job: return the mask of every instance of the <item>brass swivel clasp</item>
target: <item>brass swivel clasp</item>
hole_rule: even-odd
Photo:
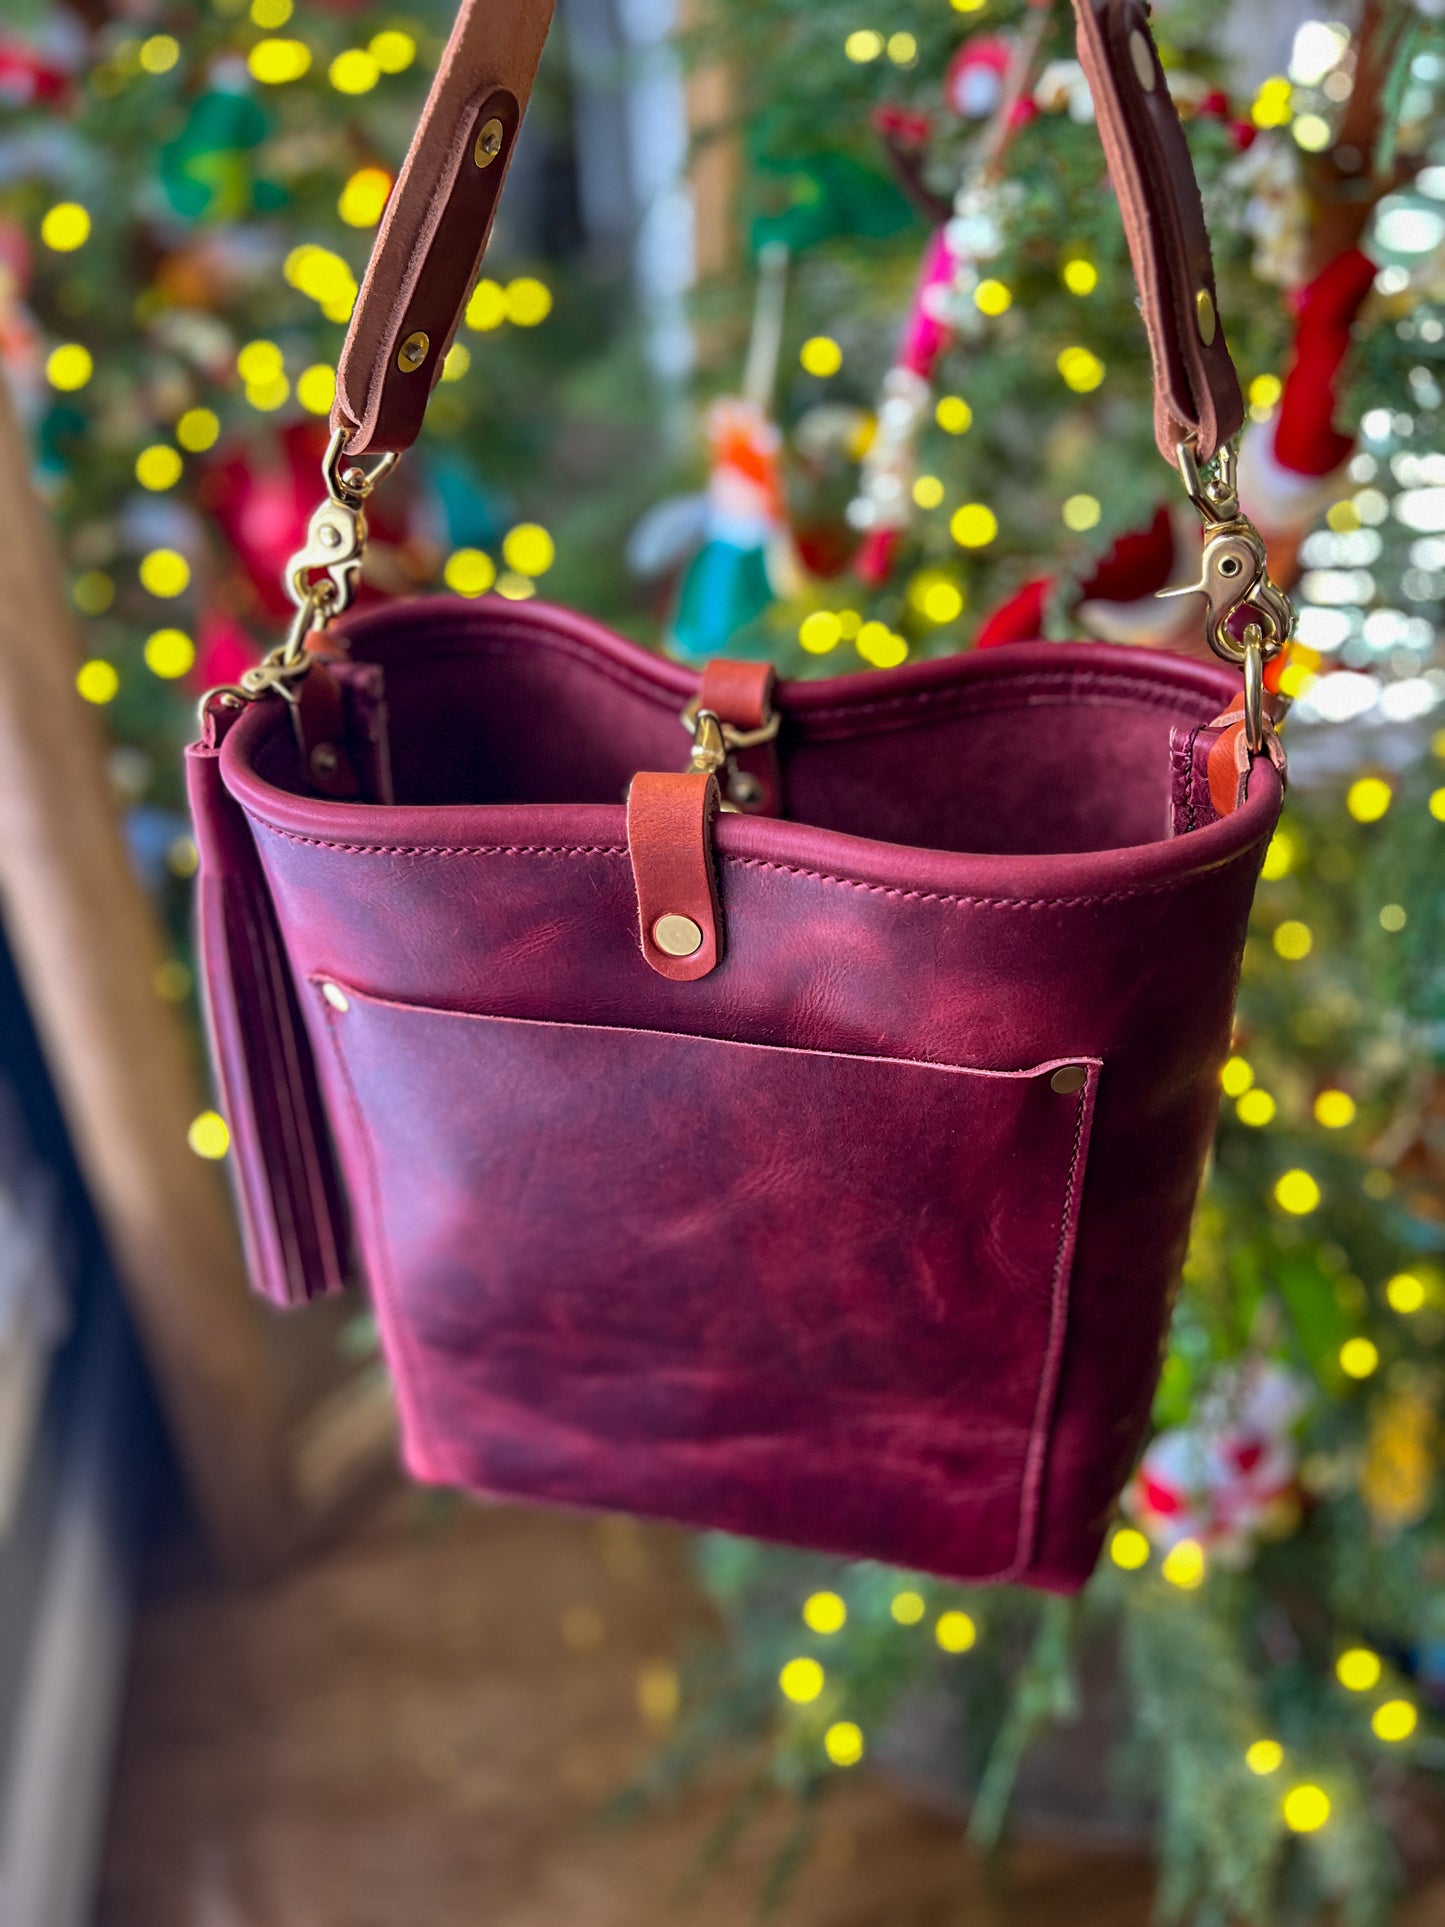
[[[1285,647],[1293,628],[1294,612],[1288,596],[1270,579],[1266,546],[1256,527],[1242,511],[1237,489],[1237,457],[1233,444],[1222,447],[1210,473],[1202,472],[1191,444],[1181,443],[1176,452],[1186,491],[1202,519],[1204,539],[1199,582],[1159,593],[1161,599],[1199,593],[1206,597],[1205,634],[1213,654],[1244,669],[1245,683],[1246,737],[1251,752],[1259,753],[1264,741],[1263,666]]]

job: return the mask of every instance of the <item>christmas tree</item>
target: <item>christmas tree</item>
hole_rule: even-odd
[[[1421,1781],[1440,1764],[1445,1677],[1436,1352],[1445,1329],[1440,842],[1445,811],[1438,632],[1445,591],[1444,27],[1422,8],[1370,4],[1347,26],[1311,19],[1282,44],[1279,70],[1245,74],[1223,53],[1219,10],[1175,0],[1155,29],[1206,194],[1224,318],[1251,404],[1240,464],[1247,504],[1299,606],[1298,643],[1271,679],[1292,703],[1290,806],[1265,865],[1220,1128],[1145,1454],[1094,1582],[1077,1602],[983,1591],[726,1540],[703,1543],[699,1563],[730,1630],[689,1672],[658,1786],[735,1746],[798,1799],[800,1854],[820,1798],[859,1761],[915,1757],[918,1705],[945,1709],[952,1778],[978,1841],[996,1843],[1038,1748],[1069,1722],[1102,1720],[1110,1804],[1154,1829],[1166,1916],[1209,1922],[1388,1918]],[[711,0],[683,50],[728,81],[728,111],[694,136],[735,156],[745,262],[695,291],[696,437],[680,458],[671,403],[648,391],[647,322],[559,212],[501,227],[415,456],[375,504],[374,592],[553,593],[695,659],[727,650],[810,676],[1042,635],[1200,648],[1200,599],[1154,599],[1195,579],[1199,521],[1154,451],[1141,321],[1066,11],[997,0],[878,0],[868,21],[823,0]],[[0,352],[26,408],[90,650],[78,687],[114,721],[114,774],[177,938],[160,994],[188,997],[185,875],[193,863],[174,767],[197,691],[237,675],[287,619],[279,574],[313,504],[336,355],[368,247],[449,20],[449,5],[153,4],[111,18],[49,11],[0,32]],[[544,180],[570,165],[568,69],[553,47],[529,124]]]

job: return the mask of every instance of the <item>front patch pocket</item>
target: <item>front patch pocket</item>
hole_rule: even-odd
[[[312,989],[331,1043],[331,1110],[388,1354],[397,1376],[408,1462],[418,1477],[531,1499],[636,1512],[974,1579],[1011,1579],[1028,1567],[1060,1358],[1098,1061],[1057,1079],[1061,1060],[1015,1072],[753,1044],[667,1032],[494,1018]]]

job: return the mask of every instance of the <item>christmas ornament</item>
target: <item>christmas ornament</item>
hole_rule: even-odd
[[[1285,1368],[1255,1354],[1219,1371],[1198,1402],[1193,1420],[1160,1432],[1150,1444],[1122,1501],[1123,1509],[1163,1548],[1191,1539],[1225,1565],[1247,1565],[1257,1541],[1287,1532],[1298,1519],[1298,1452],[1293,1432],[1310,1398],[1304,1380]]]

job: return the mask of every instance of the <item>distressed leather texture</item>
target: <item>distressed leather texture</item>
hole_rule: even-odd
[[[464,0],[381,227],[340,358],[333,427],[346,432],[352,457],[410,447],[475,280],[549,25],[553,0]],[[1073,0],[1080,61],[1088,78],[1113,188],[1119,200],[1153,360],[1156,441],[1171,466],[1180,442],[1192,442],[1199,461],[1208,461],[1243,423],[1243,401],[1218,312],[1210,248],[1192,161],[1140,0]],[[505,122],[505,149],[491,168],[479,171],[471,161],[476,132],[492,113]],[[428,356],[412,371],[397,364],[401,345],[418,329],[429,336]],[[1216,328],[1207,342],[1201,334],[1196,299],[1202,290],[1212,301]]]
[[[698,675],[546,605],[434,600],[362,616],[346,626],[376,741],[376,682],[384,679],[393,804],[312,795],[282,703],[255,703],[209,752],[198,806],[244,828],[263,889],[244,904],[284,945],[286,989],[304,1027],[298,1074],[316,1079],[401,1395],[407,1461],[419,1477],[579,1505],[616,1506],[970,1578],[1008,1577],[1066,1591],[1087,1577],[1147,1422],[1164,1333],[1215,1114],[1249,903],[1282,797],[1279,771],[1260,758],[1238,809],[1173,836],[1171,734],[1206,727],[1237,699],[1238,679],[1223,668],[1111,645],[1033,644],[776,689],[787,819],[721,814],[712,829],[726,952],[698,982],[664,978],[643,957],[623,795],[635,771],[682,769]],[[262,1011],[217,1029],[222,1087],[238,1142],[250,1132]],[[1055,1092],[1049,1066],[1084,1066],[1083,1094]],[[213,1004],[232,994],[224,969],[208,983]]]

